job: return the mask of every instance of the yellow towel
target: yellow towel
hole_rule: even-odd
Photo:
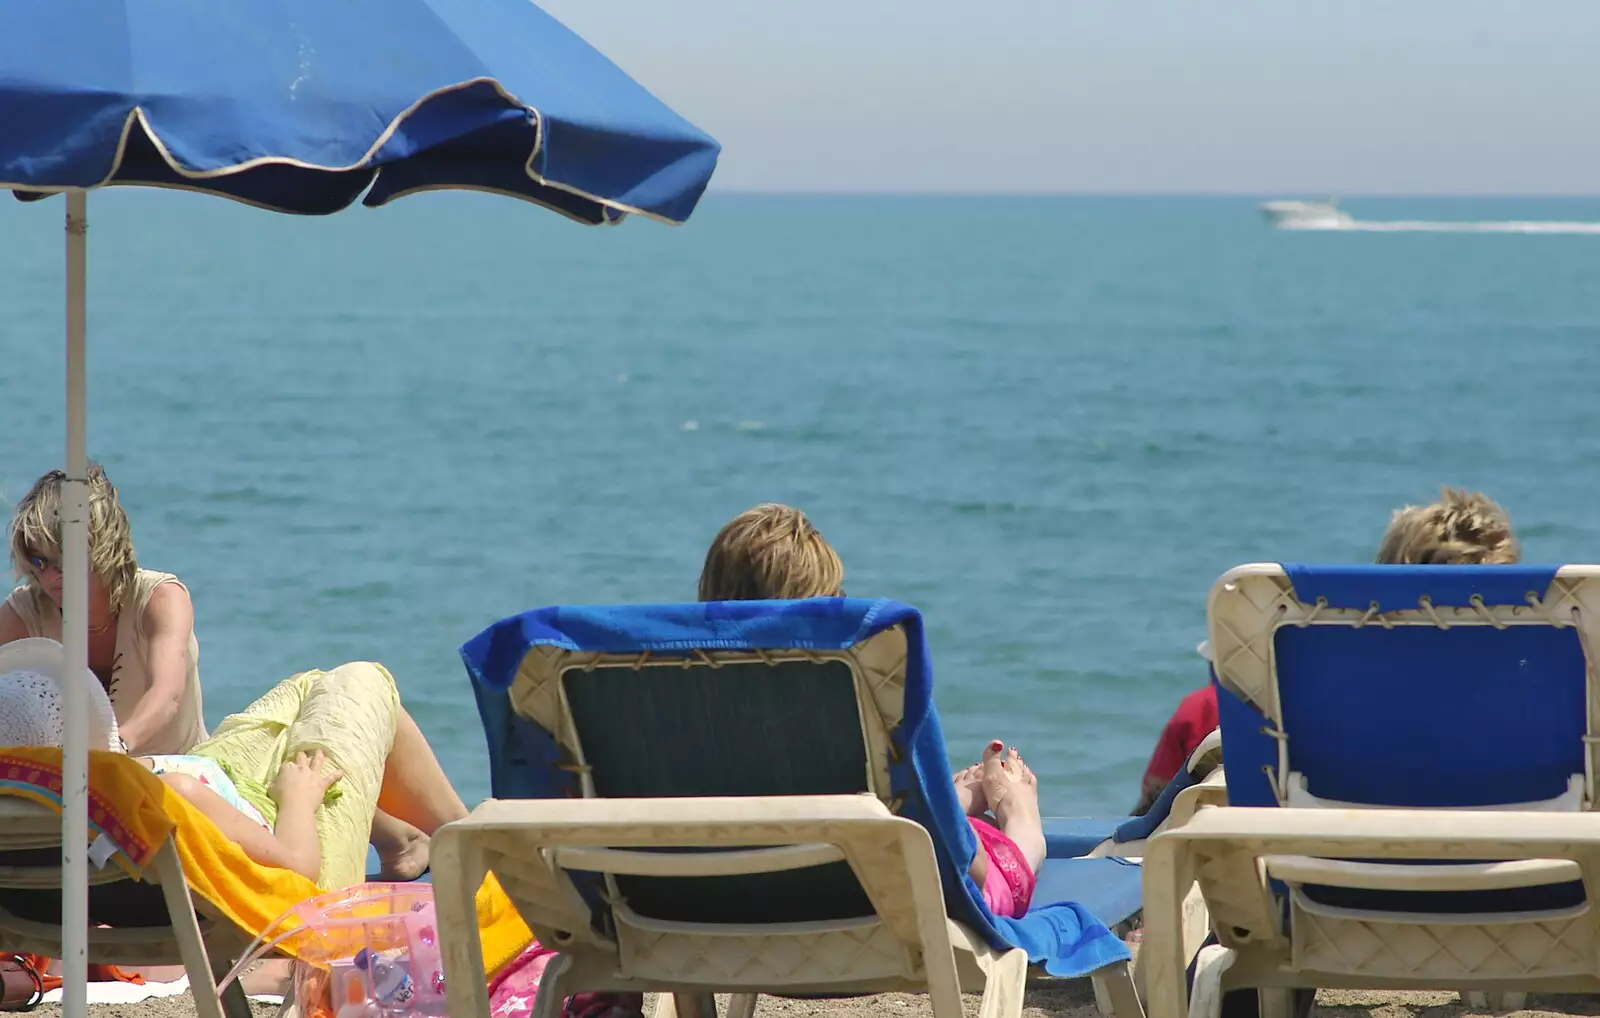
[[[119,848],[114,861],[133,877],[139,876],[170,832],[191,890],[237,926],[255,935],[266,931],[278,917],[301,902],[321,893],[313,882],[291,871],[260,865],[251,860],[210,821],[135,760],[118,754],[91,752],[89,766],[91,841],[104,832]],[[533,940],[531,933],[491,873],[476,894],[479,928],[486,968],[491,974],[515,958]],[[0,794],[22,797],[61,812],[61,751],[54,748],[9,748],[0,753]],[[298,938],[291,938],[280,947],[293,955]]]

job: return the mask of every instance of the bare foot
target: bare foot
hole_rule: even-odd
[[[1036,775],[1025,764],[1013,746],[1003,755],[986,749],[984,756],[982,784],[985,796],[1001,830],[1020,848],[1032,870],[1038,872],[1046,856],[1046,847],[1040,813]]]
[[[405,882],[418,879],[429,869],[431,844],[430,839],[414,826],[392,819],[388,824],[374,825],[371,841],[379,860],[379,880]]]
[[[981,783],[982,764],[974,764],[955,773],[952,777],[958,802],[967,816],[978,816],[986,812],[988,808]]]

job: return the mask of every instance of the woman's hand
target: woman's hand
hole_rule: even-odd
[[[328,789],[343,776],[341,770],[327,768],[327,757],[319,748],[311,756],[302,751],[283,763],[269,791],[270,795],[281,807],[292,802],[306,802],[314,807],[320,804]]]

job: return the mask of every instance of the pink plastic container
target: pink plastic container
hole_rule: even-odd
[[[447,1018],[441,955],[431,885],[420,883],[369,883],[305,900],[273,924],[278,933],[250,954],[254,958],[280,945],[295,954],[295,996],[303,1015],[330,1018]],[[248,959],[235,968],[241,972]]]

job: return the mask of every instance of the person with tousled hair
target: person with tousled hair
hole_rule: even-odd
[[[1444,487],[1438,502],[1423,506],[1407,505],[1395,511],[1379,545],[1376,563],[1393,565],[1514,565],[1520,561],[1521,550],[1508,513],[1484,493]],[[1143,815],[1205,737],[1218,726],[1218,709],[1215,688],[1210,684],[1187,694],[1165,726],[1144,773],[1135,815]],[[1201,644],[1201,655],[1208,655],[1208,644]]]

